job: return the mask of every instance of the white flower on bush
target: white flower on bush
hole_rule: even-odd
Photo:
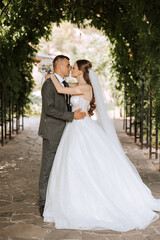
[[[39,64],[38,69],[39,73],[40,71],[42,75],[42,85],[45,80],[45,75],[48,74],[53,73],[53,59],[42,59]]]
[[[38,67],[38,71],[42,73],[42,74],[45,73],[46,74],[53,73],[53,59],[45,59],[41,60]]]

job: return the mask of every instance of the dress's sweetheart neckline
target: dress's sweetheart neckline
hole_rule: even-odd
[[[71,97],[77,96],[75,97],[79,97],[85,101],[90,102],[92,100],[87,100],[85,99],[80,96],[76,95],[75,95]]]

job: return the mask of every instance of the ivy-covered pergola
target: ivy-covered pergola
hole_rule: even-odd
[[[1,143],[4,123],[13,117],[18,118],[25,110],[29,102],[29,96],[34,84],[31,73],[33,64],[33,55],[37,52],[36,48],[41,37],[48,38],[51,31],[51,23],[55,23],[59,24],[63,21],[69,21],[76,24],[81,27],[85,27],[86,22],[91,26],[103,31],[108,36],[114,47],[112,50],[113,60],[113,68],[117,75],[117,89],[124,92],[125,113],[124,128],[130,135],[134,135],[135,141],[139,141],[142,149],[144,145],[150,149],[150,158],[153,155],[158,158],[158,132],[160,125],[160,24],[159,18],[160,14],[160,1],[144,0],[71,0],[7,0],[0,1],[0,119]],[[11,122],[10,129],[10,138],[13,128]]]

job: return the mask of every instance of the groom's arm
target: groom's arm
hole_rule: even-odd
[[[71,122],[72,121],[74,117],[74,114],[75,113],[66,111],[67,112],[62,112],[57,109],[56,110],[55,103],[55,93],[53,89],[52,82],[45,82],[42,89],[42,95],[44,111],[45,111],[46,115],[54,118],[61,119],[65,121]]]

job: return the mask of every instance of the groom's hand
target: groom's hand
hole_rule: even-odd
[[[84,119],[86,115],[86,113],[84,112],[79,112],[83,109],[79,109],[75,111],[74,114],[74,119],[79,120],[80,119]]]

